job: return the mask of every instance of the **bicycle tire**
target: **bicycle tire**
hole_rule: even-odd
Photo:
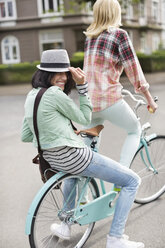
[[[71,240],[63,240],[56,237],[51,234],[50,227],[51,223],[56,223],[60,224],[61,220],[58,215],[59,211],[63,208],[63,197],[64,199],[63,190],[64,180],[69,179],[76,179],[77,181],[82,179],[82,176],[66,174],[57,181],[54,182],[43,196],[37,206],[34,214],[31,229],[31,233],[29,236],[29,240],[31,248],[54,248],[52,247],[61,248],[73,248],[73,247],[77,248],[81,248],[85,244],[91,233],[95,224],[96,223],[91,223],[87,225],[81,226],[76,223],[72,223],[71,230]],[[99,196],[99,190],[96,181],[92,178],[88,184],[88,200],[91,201]],[[54,189],[57,185],[60,189]]]
[[[148,141],[147,142],[149,154],[151,161],[153,165],[157,171],[157,173],[154,173],[151,168],[151,170],[147,169],[147,168],[142,160],[140,153],[142,152],[146,159],[146,155],[144,145],[137,151],[131,164],[131,169],[134,171],[141,177],[142,181],[140,186],[136,195],[135,202],[139,204],[144,204],[149,203],[159,198],[165,191],[165,140],[165,136],[163,135],[159,135],[157,136],[152,138]]]

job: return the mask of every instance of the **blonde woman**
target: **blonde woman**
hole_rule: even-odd
[[[126,31],[120,28],[121,24],[121,8],[119,2],[116,0],[97,0],[93,7],[93,12],[94,18],[92,24],[90,25],[85,33],[86,37],[84,63],[84,71],[86,75],[86,79],[88,82],[88,92],[91,98],[93,107],[92,120],[91,124],[84,128],[89,128],[101,124],[106,120],[122,128],[127,132],[127,136],[123,145],[120,157],[120,164],[129,167],[132,160],[139,145],[141,130],[140,124],[134,113],[127,103],[123,100],[121,92],[122,86],[120,83],[120,79],[123,69],[132,85],[133,85],[136,93],[142,93],[148,102],[148,108],[155,112],[157,108],[157,105],[154,101],[149,91],[149,84],[147,83],[136,55],[130,39]],[[143,244],[137,244],[130,241],[119,238],[119,237],[108,236],[107,247],[129,248],[138,247],[144,247]],[[88,144],[88,140],[86,140],[86,144]]]
[[[153,113],[157,109],[157,105],[154,101],[149,91],[149,84],[147,83],[136,55],[132,44],[127,32],[119,27],[121,24],[121,8],[119,2],[116,0],[97,0],[93,7],[94,20],[85,33],[87,37],[85,44],[84,71],[86,75],[86,79],[88,82],[88,91],[92,101],[93,109],[92,122],[87,128],[102,124],[106,120],[122,128],[127,132],[127,136],[121,151],[120,162],[123,165],[129,167],[132,160],[139,145],[141,130],[141,126],[134,113],[127,103],[122,99],[120,78],[123,68],[129,80],[134,87],[136,93],[142,93],[145,97],[148,103],[148,108],[152,109]]]

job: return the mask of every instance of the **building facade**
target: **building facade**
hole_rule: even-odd
[[[148,54],[152,53],[152,52],[161,48],[165,49],[165,0],[141,0],[139,4],[130,5],[128,0],[122,0],[123,14],[123,25],[124,27],[128,32],[131,38],[133,43],[136,50],[137,51]]]
[[[43,50],[55,48],[66,48],[70,56],[77,51],[83,51],[85,37],[83,33],[92,21],[92,8],[90,2],[86,3],[78,4],[77,1],[65,0],[0,0],[0,64],[10,64],[24,62],[32,62],[40,59],[40,56]],[[123,28],[127,30],[133,42],[136,51],[140,51],[146,53],[150,53],[153,51],[165,46],[165,0],[142,0],[140,4],[130,5],[128,0],[122,0],[123,19]]]

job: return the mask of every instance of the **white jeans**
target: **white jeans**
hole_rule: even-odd
[[[128,104],[123,99],[118,102],[102,111],[92,113],[92,120],[90,124],[90,125],[83,127],[83,129],[90,128],[104,123],[105,120],[109,121],[113,124],[124,129],[127,133],[127,136],[123,145],[122,148],[120,156],[120,164],[129,167],[134,156],[138,148],[140,140],[141,130],[141,126],[135,114]],[[88,138],[85,138],[85,143],[89,146],[90,142]],[[110,141],[109,139],[110,147],[113,146],[113,141],[111,144],[111,139]],[[98,144],[97,149],[99,146],[99,141],[98,139]]]

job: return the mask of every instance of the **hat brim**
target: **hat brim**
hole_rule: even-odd
[[[44,68],[39,65],[35,66],[40,70],[51,72],[68,72],[69,70],[69,68]]]

